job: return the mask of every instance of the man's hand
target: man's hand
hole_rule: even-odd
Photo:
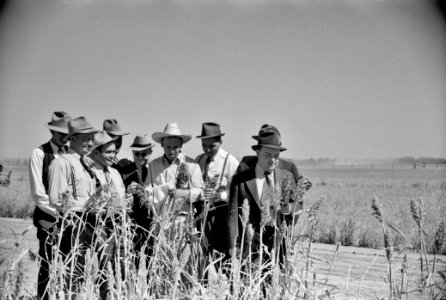
[[[282,204],[280,209],[280,213],[284,215],[289,215],[291,212],[291,206],[289,202],[288,201]]]
[[[128,187],[127,189],[127,193],[132,194],[134,194],[136,191],[139,185],[137,182],[132,181]]]

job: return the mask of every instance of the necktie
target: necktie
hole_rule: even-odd
[[[265,203],[265,201],[271,201],[272,193],[272,184],[271,180],[269,176],[272,173],[268,172],[266,172],[264,173],[265,177],[265,180],[263,184],[262,193],[262,202]]]
[[[207,157],[205,163],[204,169],[202,177],[204,182],[207,182],[209,179],[208,170],[209,172],[209,167],[211,159],[210,157]]]
[[[66,147],[68,146],[64,145],[60,147],[59,146],[58,153],[60,155],[62,155],[66,153],[67,151]]]
[[[96,175],[92,170],[85,162],[83,155],[80,159],[80,161],[84,169],[87,171],[91,178],[95,180],[95,185],[97,189],[100,185],[100,183]]]
[[[110,184],[111,180],[111,175],[109,170],[108,167],[104,167],[104,174],[106,179],[106,183],[109,184]]]

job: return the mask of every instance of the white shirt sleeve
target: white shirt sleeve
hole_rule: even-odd
[[[43,165],[44,153],[41,148],[37,148],[32,151],[29,168],[29,176],[31,197],[37,206],[44,211],[54,216],[57,216],[57,210],[49,204],[49,198],[45,190],[42,180],[42,171]]]

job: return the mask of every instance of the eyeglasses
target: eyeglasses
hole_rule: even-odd
[[[134,152],[134,154],[136,157],[140,157],[140,156],[144,157],[149,155],[153,152]]]

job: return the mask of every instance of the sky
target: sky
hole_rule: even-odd
[[[123,151],[127,153],[135,135],[162,132],[167,122],[177,122],[183,133],[192,134],[193,140],[183,146],[184,152],[193,157],[202,152],[200,139],[201,123],[210,121],[220,123],[223,134],[223,148],[238,157],[254,154],[250,147],[256,143],[251,137],[266,123],[275,125],[281,133],[283,146],[289,149],[281,155],[290,158],[394,158],[403,156],[446,157],[446,23],[440,12],[429,0],[380,0],[212,1],[158,1],[116,0],[102,1],[10,0],[0,13],[0,157],[29,158],[32,149],[49,140],[50,136],[45,124],[49,122],[53,111],[64,110],[74,117],[85,116],[94,127],[101,129],[104,118],[117,118],[123,129],[132,133],[124,138]],[[161,147],[156,145],[154,156],[161,155]]]

